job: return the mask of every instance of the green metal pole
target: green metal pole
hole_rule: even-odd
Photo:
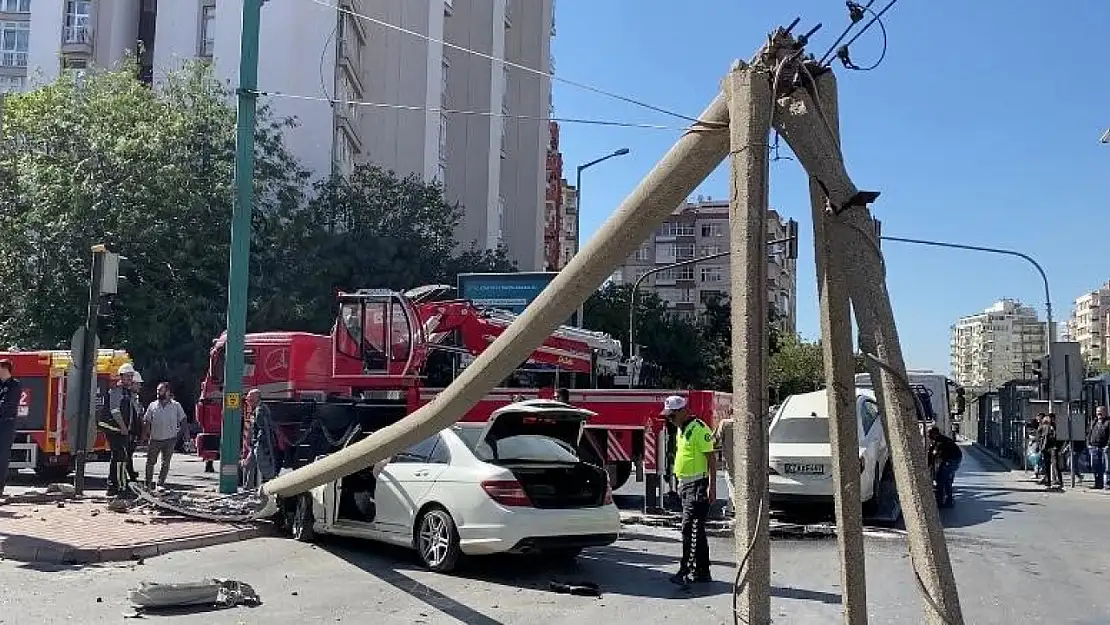
[[[248,285],[248,271],[253,201],[254,158],[260,23],[261,6],[264,0],[243,0],[239,77],[235,175],[235,197],[232,214],[228,288],[227,327],[225,347],[224,400],[220,454],[219,492],[227,494],[238,491],[238,465],[240,457],[242,418],[242,382],[244,367],[244,342]]]

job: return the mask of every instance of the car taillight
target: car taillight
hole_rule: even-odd
[[[519,482],[515,480],[489,480],[481,482],[481,486],[490,498],[501,505],[515,507],[532,507],[532,503],[530,499]]]

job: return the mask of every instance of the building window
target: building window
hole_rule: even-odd
[[[215,35],[215,15],[216,9],[215,5],[205,5],[202,9],[200,32],[200,44],[199,55],[203,57],[212,57],[214,53]],[[341,23],[345,20],[341,20]]]
[[[649,261],[651,257],[651,252],[650,248],[645,246],[641,246],[635,253],[635,260],[642,262]]]
[[[700,278],[702,283],[714,283],[721,282],[723,278],[723,273],[721,267],[704,267],[700,269]]]
[[[20,92],[26,87],[26,78],[23,76],[6,76],[0,75],[0,93],[15,93]]]
[[[693,289],[678,289],[678,303],[690,303],[694,302],[694,293],[695,293]]]
[[[723,236],[724,228],[722,222],[712,222],[701,225],[701,237],[719,237]]]
[[[677,261],[690,260],[694,258],[695,248],[694,244],[675,244],[675,257]]]
[[[30,11],[31,0],[3,0],[0,4],[0,11],[12,13],[29,13]]]
[[[82,70],[87,69],[89,64],[88,59],[83,58],[66,56],[62,60],[62,68],[65,70]]]
[[[81,44],[90,42],[91,6],[90,0],[67,0],[65,17],[64,40],[65,44]]]
[[[719,245],[702,245],[699,250],[699,256],[709,256],[719,254],[722,252],[722,247]]]
[[[663,237],[684,236],[693,236],[695,232],[693,224],[688,223],[666,222],[660,228],[657,232],[657,236]]]
[[[28,63],[29,35],[30,26],[28,22],[2,22],[0,26],[0,66],[9,67],[26,67]]]
[[[342,130],[337,130],[336,134],[335,149],[335,162],[338,172],[345,175],[353,171],[354,167],[355,155],[357,151],[350,137]]]

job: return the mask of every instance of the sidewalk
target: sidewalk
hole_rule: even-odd
[[[0,558],[28,562],[43,562],[61,564],[86,564],[115,561],[137,560],[173,552],[235,542],[259,536],[265,532],[265,526],[249,524],[228,524],[202,521],[164,513],[149,506],[137,505],[123,512],[111,512],[104,497],[66,498],[62,495],[39,495],[29,497],[14,497],[14,501],[0,506]]]

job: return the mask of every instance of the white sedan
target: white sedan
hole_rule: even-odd
[[[415,548],[428,569],[444,573],[454,569],[461,555],[482,555],[500,553],[541,553],[573,559],[583,548],[613,544],[618,538],[620,523],[605,470],[579,460],[576,450],[586,420],[596,413],[550,400],[528,400],[498,409],[484,426],[457,425],[427,439],[387,462],[315,489],[287,503],[288,525],[297,540],[308,541],[323,533],[380,541]]]
[[[769,482],[771,501],[777,503],[831,502],[834,496],[828,414],[827,393],[823,390],[790,396],[779,408],[770,425]],[[872,391],[857,388],[855,401],[861,478],[861,499],[867,508],[873,508],[878,502],[879,485],[888,466],[889,451],[878,406]]]

